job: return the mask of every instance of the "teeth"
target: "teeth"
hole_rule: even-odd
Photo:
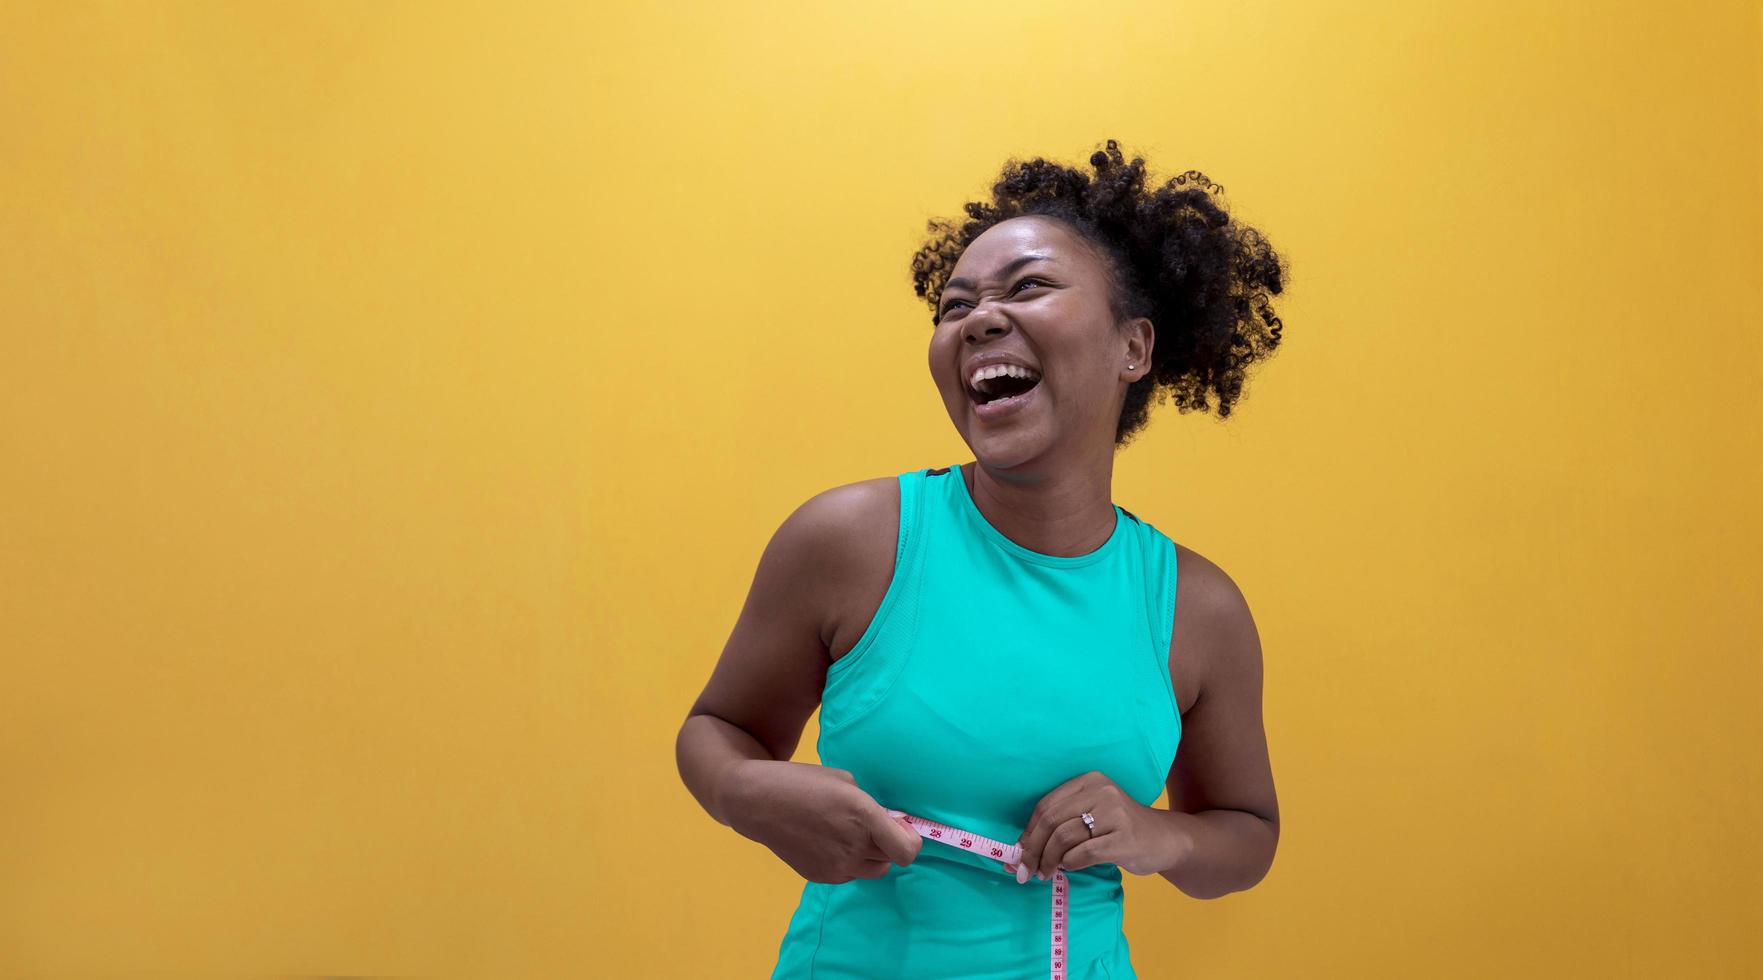
[[[970,385],[977,389],[979,383],[988,379],[1007,375],[1027,379],[1036,379],[1040,376],[1034,371],[1012,364],[1004,364],[984,367],[974,372],[970,378]]]

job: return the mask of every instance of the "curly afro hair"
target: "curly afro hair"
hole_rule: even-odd
[[[1215,199],[1224,189],[1193,169],[1147,191],[1144,159],[1125,160],[1115,139],[1089,157],[1095,176],[1036,157],[1030,161],[1008,160],[992,189],[992,202],[966,202],[967,220],[931,219],[926,228],[933,234],[912,257],[911,268],[916,295],[927,301],[936,324],[943,290],[957,260],[973,240],[998,222],[1033,214],[1063,221],[1097,249],[1109,265],[1113,286],[1110,307],[1120,324],[1143,315],[1159,328],[1150,372],[1128,388],[1114,441],[1124,446],[1146,425],[1153,394],[1159,403],[1172,395],[1179,412],[1209,411],[1214,397],[1219,419],[1227,418],[1242,392],[1247,368],[1270,355],[1281,341],[1281,320],[1274,314],[1270,297],[1279,294],[1290,268],[1255,229],[1236,223]]]

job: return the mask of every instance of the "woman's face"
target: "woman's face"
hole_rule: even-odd
[[[1149,319],[1136,318],[1124,332],[1116,327],[1109,303],[1110,282],[1103,261],[1075,231],[1056,219],[1026,215],[1004,221],[983,232],[962,253],[941,296],[940,315],[929,346],[929,367],[953,423],[977,458],[992,469],[1009,469],[1038,459],[1077,464],[1093,453],[1111,457],[1126,385],[1147,373],[1153,335]],[[976,365],[999,358],[1028,368],[1040,380],[1022,396],[990,405],[978,404],[969,384]]]

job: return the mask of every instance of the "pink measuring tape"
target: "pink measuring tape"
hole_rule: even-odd
[[[994,859],[1011,866],[1017,865],[1021,857],[1021,846],[1001,842],[957,828],[893,809],[887,809],[888,816],[904,819],[921,837]],[[1052,879],[1051,930],[1051,980],[1066,980],[1066,913],[1068,905],[1068,880],[1063,870],[1056,870]]]

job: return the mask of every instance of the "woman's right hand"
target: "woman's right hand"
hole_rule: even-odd
[[[761,843],[808,881],[835,884],[858,878],[878,878],[887,874],[892,864],[910,865],[921,850],[922,839],[904,819],[889,816],[887,810],[857,785],[851,772],[833,767],[779,760],[743,760],[736,771],[727,773],[730,826],[741,835]]]

